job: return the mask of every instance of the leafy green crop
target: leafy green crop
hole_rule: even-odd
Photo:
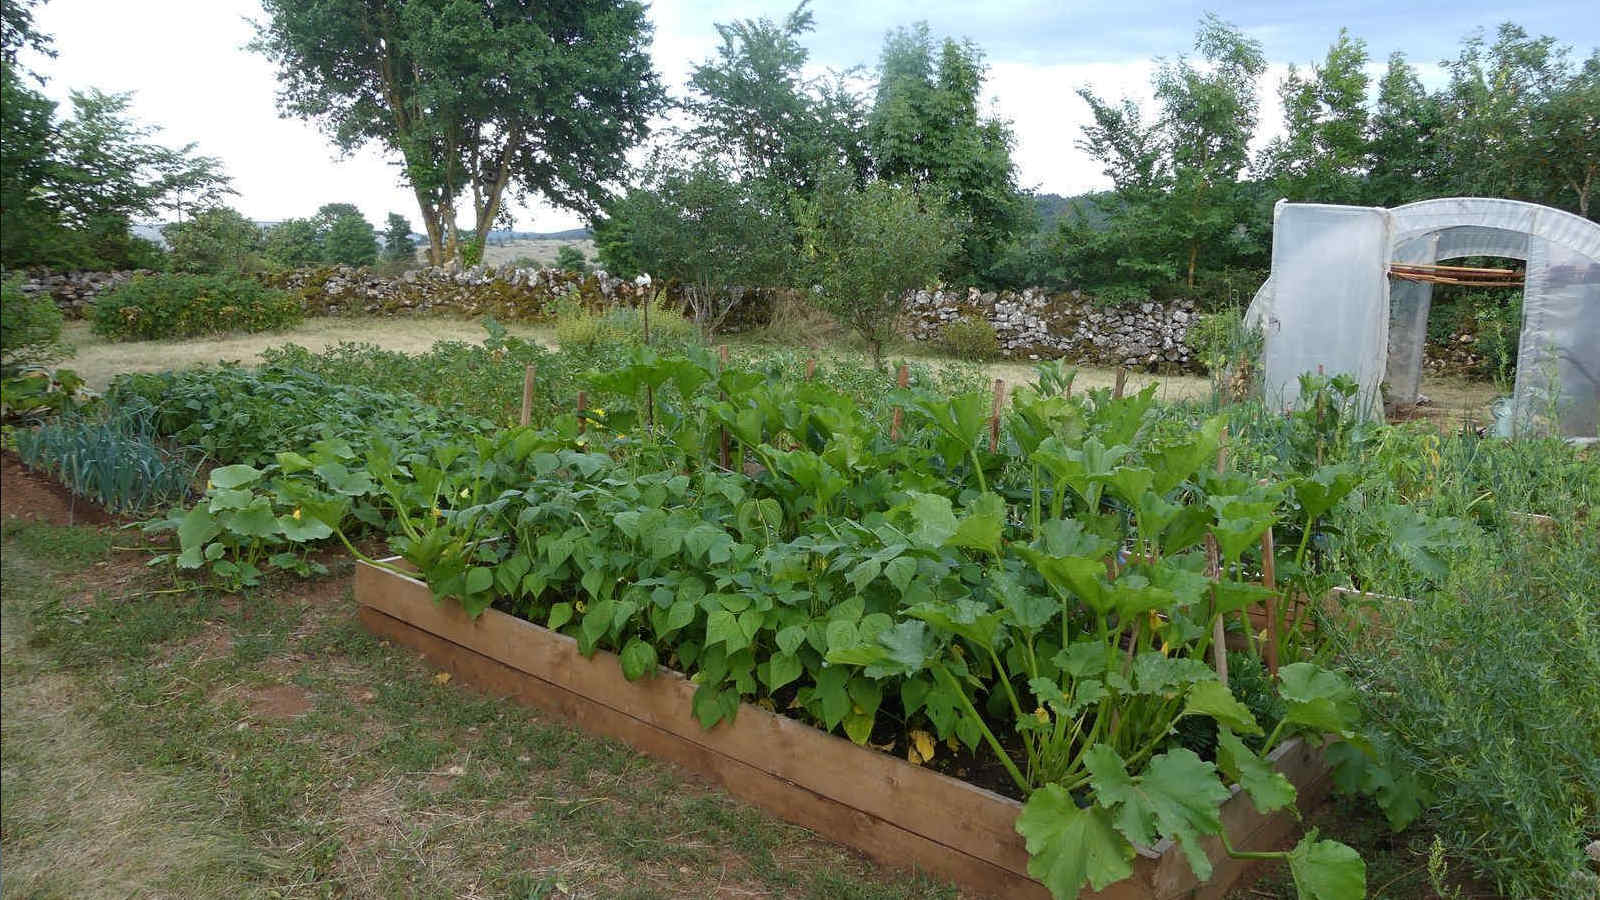
[[[147,512],[163,505],[185,500],[191,492],[198,465],[190,456],[163,443],[155,433],[147,413],[137,408],[112,408],[100,417],[68,416],[32,429],[20,429],[14,435],[18,455],[26,466],[52,474],[73,492],[116,514]]]
[[[493,605],[576,638],[582,652],[615,651],[628,679],[649,678],[663,665],[685,672],[696,685],[692,711],[708,729],[756,701],[862,743],[904,745],[913,761],[931,761],[944,745],[992,757],[1010,775],[1034,872],[1062,898],[1125,877],[1135,847],[1173,838],[1201,879],[1211,871],[1200,841],[1221,834],[1220,806],[1237,782],[1262,810],[1292,806],[1295,790],[1267,759],[1291,735],[1342,740],[1348,784],[1386,797],[1385,757],[1363,741],[1355,693],[1343,676],[1319,665],[1319,632],[1285,629],[1277,638],[1287,664],[1274,681],[1259,670],[1232,690],[1211,666],[1218,627],[1257,642],[1245,610],[1274,596],[1260,586],[1262,536],[1273,527],[1302,536],[1274,553],[1280,584],[1294,590],[1326,576],[1328,521],[1356,491],[1357,471],[1316,457],[1316,442],[1289,473],[1217,471],[1226,421],[1219,416],[1174,427],[1150,390],[1120,398],[1103,389],[1068,398],[1069,373],[1052,370],[991,422],[988,391],[952,390],[918,371],[908,388],[861,397],[850,379],[780,377],[782,369],[720,364],[704,351],[663,357],[647,347],[574,379],[589,393],[585,411],[550,409],[539,427],[496,430],[459,408],[435,408],[408,394],[337,385],[288,363],[333,364],[296,351],[263,368],[129,379],[117,389],[158,399],[163,430],[203,444],[218,460],[202,503],[152,526],[178,532],[177,562],[246,585],[272,567],[310,571],[309,546],[377,529],[442,599],[477,615]],[[1364,881],[1359,857],[1313,835],[1281,857],[1307,896],[1354,896]],[[499,348],[449,351],[490,367]],[[905,411],[901,438],[888,435],[889,407]],[[338,367],[368,358],[352,350]]]

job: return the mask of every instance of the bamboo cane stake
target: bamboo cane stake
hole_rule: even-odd
[[[989,449],[991,454],[996,453],[998,449],[1000,415],[1005,396],[1005,380],[996,378],[994,382],[994,391],[991,414],[989,424]]]
[[[730,447],[729,436],[726,425],[721,425],[720,429],[719,446],[719,462],[724,471],[730,467]],[[728,351],[727,344],[719,345],[719,375],[726,369],[728,360]],[[719,391],[719,399],[726,401],[727,396],[725,392]]]
[[[533,365],[526,365],[525,369],[523,386],[521,410],[519,422],[521,426],[526,427],[531,424],[532,403],[535,378],[535,370]]]
[[[1225,687],[1229,681],[1225,641],[1225,629],[1222,616],[1218,615],[1214,617],[1213,634],[1213,660],[1219,679]],[[1213,582],[1220,581],[1220,568],[1219,549],[1213,534],[1208,533],[1206,541],[1207,565],[1209,575]],[[1220,433],[1220,441],[1216,464],[1216,470],[1218,474],[1224,473],[1227,462],[1228,432],[1225,426]]]
[[[896,442],[900,439],[903,416],[903,409],[897,405],[893,409],[891,428],[891,440]],[[897,385],[902,391],[908,387],[908,366],[903,363],[898,367],[897,376]]]
[[[1266,662],[1269,673],[1275,676],[1279,667],[1277,615],[1278,598],[1269,596],[1266,600]],[[1262,535],[1261,546],[1263,573],[1263,585],[1270,591],[1276,591],[1275,576],[1275,550],[1273,532],[1270,526]]]

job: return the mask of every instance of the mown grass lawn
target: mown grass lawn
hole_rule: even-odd
[[[889,871],[611,742],[592,738],[526,708],[476,693],[427,669],[415,654],[372,638],[356,622],[347,563],[325,579],[235,596],[204,590],[174,590],[168,576],[143,568],[143,554],[112,549],[135,539],[129,532],[10,520],[5,524],[3,555],[3,891],[5,897],[565,897],[954,897],[951,888]]]

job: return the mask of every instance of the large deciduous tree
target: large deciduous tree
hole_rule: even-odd
[[[1366,101],[1369,79],[1365,71],[1369,58],[1364,40],[1352,39],[1343,28],[1321,64],[1312,66],[1305,75],[1292,67],[1278,89],[1284,108],[1285,135],[1273,141],[1263,153],[1260,168],[1281,195],[1293,201],[1353,204],[1362,202],[1368,194],[1365,176],[1367,162],[1368,116]]]
[[[947,39],[936,48],[925,22],[889,34],[881,55],[877,90],[869,122],[869,137],[877,176],[910,185],[962,220],[961,252],[949,258],[945,273],[955,280],[972,280],[986,275],[995,264],[1008,241],[1031,224],[1029,201],[1018,189],[1011,152],[1015,141],[1009,122],[980,114],[980,96],[986,72],[981,51],[974,44]]]
[[[689,80],[690,94],[682,104],[695,121],[679,143],[684,150],[716,156],[738,179],[759,182],[782,210],[814,191],[819,176],[843,166],[864,182],[869,169],[861,99],[848,88],[847,76],[835,73],[831,78],[810,78],[804,73],[810,55],[799,39],[814,29],[814,19],[804,1],[780,22],[767,18],[739,20],[715,25],[721,41],[715,56],[695,66]]]
[[[317,122],[343,151],[376,142],[399,156],[406,182],[414,189],[435,264],[460,257],[463,242],[455,224],[463,202],[475,221],[468,241],[480,247],[497,221],[504,219],[506,201],[537,194],[555,205],[592,213],[626,169],[625,152],[641,140],[664,95],[647,53],[650,29],[643,4],[632,0],[569,0],[560,4],[523,0],[263,0],[266,18],[258,24],[254,46],[279,65],[281,112]]]
[[[1512,23],[1501,24],[1491,45],[1480,33],[1465,40],[1457,59],[1444,62],[1450,81],[1440,93],[1441,123],[1436,132],[1437,168],[1451,193],[1509,197],[1564,207],[1588,216],[1600,158],[1600,49],[1580,65],[1573,62],[1570,49],[1548,36],[1534,38]]]
[[[1241,181],[1258,118],[1257,82],[1266,67],[1261,45],[1210,14],[1201,21],[1195,43],[1202,65],[1183,57],[1161,64],[1152,82],[1159,115],[1147,124],[1133,100],[1113,105],[1084,88],[1077,93],[1089,104],[1095,122],[1084,127],[1079,146],[1096,159],[1117,189],[1102,205],[1108,221],[1102,229],[1077,228],[1071,232],[1078,246],[1074,267],[1091,282],[1107,280],[1141,290],[1179,279],[1192,290],[1205,252],[1216,267],[1259,252],[1258,240],[1241,223],[1254,219],[1260,193]]]
[[[1396,52],[1390,56],[1385,74],[1379,82],[1375,107],[1368,120],[1367,147],[1367,201],[1380,206],[1395,206],[1435,196],[1440,182],[1433,139],[1441,120],[1438,101],[1424,89],[1415,69],[1406,60],[1403,54]]]

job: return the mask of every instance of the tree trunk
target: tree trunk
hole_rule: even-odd
[[[1187,287],[1192,290],[1195,285],[1195,278],[1198,250],[1198,242],[1191,243],[1188,266],[1187,281]]]
[[[416,188],[415,192],[424,226],[429,242],[429,260],[431,265],[441,265],[443,260],[441,224],[439,220],[438,210],[430,201],[422,189]]]

